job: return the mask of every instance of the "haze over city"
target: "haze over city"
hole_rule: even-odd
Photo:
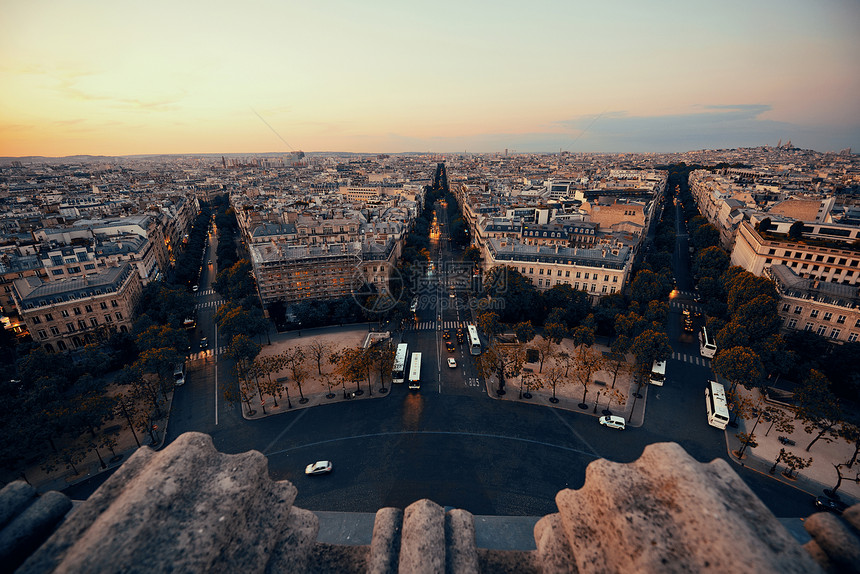
[[[0,156],[36,155],[328,151],[580,151],[634,152],[772,145],[790,139],[798,147],[827,151],[860,146],[860,76],[857,72],[859,4],[853,1],[690,4],[677,2],[533,3],[464,3],[445,0],[421,6],[396,2],[225,3],[159,2],[132,5],[93,0],[86,2],[6,2],[1,27]]]

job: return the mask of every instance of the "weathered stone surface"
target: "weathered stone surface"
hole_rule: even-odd
[[[568,573],[573,574],[577,572],[570,545],[565,537],[564,528],[559,514],[552,514],[544,517],[535,524],[534,533],[536,544],[536,555],[542,571],[547,574],[552,573]]]
[[[856,531],[860,532],[860,504],[855,504],[849,508],[842,514],[842,518],[845,522],[853,527]]]
[[[838,517],[831,514],[822,512],[812,515],[804,522],[804,526],[816,543],[829,558],[829,562],[836,565],[845,572],[860,572],[860,540],[857,535],[848,524],[844,522]]]
[[[256,451],[235,455],[217,453],[209,436],[199,433],[185,433],[163,451],[155,453],[146,448],[140,450],[72,515],[22,568],[28,572],[47,572],[57,569],[76,572],[141,571],[229,572],[238,570],[258,572],[264,569],[272,553],[285,535],[296,490],[287,482],[274,482],[269,479],[265,456]]]
[[[399,572],[418,574],[442,574],[445,570],[445,551],[444,516],[442,507],[427,499],[422,499],[411,504],[405,510],[399,560]]]
[[[299,572],[306,571],[309,565],[307,561],[316,542],[319,528],[319,521],[316,515],[309,511],[293,507],[290,512],[283,537],[273,550],[268,565],[268,572]]]
[[[794,572],[807,574],[821,570],[817,565],[725,462],[719,459],[707,464],[697,462],[676,443],[661,443],[647,446],[638,461],[626,465],[598,459],[587,466],[585,484],[580,490],[563,490],[555,497],[562,521],[579,572]]]
[[[0,569],[11,571],[17,567],[45,541],[72,508],[72,502],[64,495],[55,491],[50,491],[39,497],[22,499],[19,495],[22,489],[15,489],[17,497],[29,504],[24,507],[16,517],[7,523],[0,531]]]
[[[401,533],[404,513],[400,508],[381,508],[376,514],[370,548],[370,554],[368,566],[368,574],[393,574],[397,572],[399,560],[399,550],[401,542]]]
[[[369,555],[369,546],[351,546],[317,543],[311,550],[306,570],[297,570],[283,571],[291,573],[306,572],[314,574],[364,574],[367,570],[367,562]]]
[[[455,509],[445,513],[446,570],[449,574],[458,573],[478,573],[478,561],[475,540],[475,528],[473,515],[467,511],[460,509]]]
[[[802,546],[825,573],[829,574],[838,572],[838,568],[835,564],[831,562],[829,557],[817,543],[814,538]]]
[[[22,480],[17,480],[6,485],[0,492],[0,529],[16,517],[28,506],[36,499],[36,492],[34,488]]]

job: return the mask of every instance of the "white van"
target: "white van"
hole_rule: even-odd
[[[663,386],[665,378],[666,365],[666,361],[654,361],[650,377],[650,384],[657,386]]]
[[[175,386],[182,386],[185,382],[185,366],[184,362],[175,365],[174,372],[174,376]]]

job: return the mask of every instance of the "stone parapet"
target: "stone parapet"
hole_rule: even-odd
[[[842,517],[817,513],[805,522],[813,540],[802,548],[723,460],[699,463],[675,443],[649,445],[638,460],[627,464],[598,460],[587,466],[585,485],[579,490],[562,490],[555,499],[560,512],[543,517],[534,527],[535,551],[492,550],[476,547],[474,516],[461,509],[447,511],[429,500],[419,500],[403,510],[385,507],[377,512],[370,546],[350,546],[317,542],[318,518],[313,513],[293,506],[297,490],[290,482],[270,480],[265,457],[256,451],[233,455],[216,452],[208,435],[187,432],[159,453],[143,447],[89,498],[70,513],[71,504],[65,496],[54,492],[38,497],[28,484],[14,482],[0,492],[0,557],[5,571],[20,566],[18,572],[329,572],[385,574],[399,572],[456,573],[501,572],[552,573],[625,572],[857,572],[860,557],[860,504],[849,509]]]

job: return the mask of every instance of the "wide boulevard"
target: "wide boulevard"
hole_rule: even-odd
[[[672,300],[669,332],[675,353],[668,366],[666,386],[647,388],[644,425],[621,432],[601,427],[590,413],[571,412],[525,401],[499,401],[489,396],[465,345],[457,345],[451,354],[445,348],[441,329],[470,321],[469,298],[447,234],[450,219],[444,206],[437,204],[437,218],[432,237],[434,267],[421,281],[417,322],[403,333],[402,340],[423,353],[422,386],[418,393],[397,384],[385,398],[336,402],[253,421],[243,420],[237,405],[224,403],[217,391],[218,379],[231,376],[231,364],[221,357],[203,360],[189,374],[188,383],[176,390],[166,442],[189,430],[210,433],[218,450],[234,453],[255,449],[268,456],[271,478],[289,480],[298,487],[297,505],[311,510],[374,512],[384,506],[404,507],[417,499],[430,498],[441,505],[462,508],[479,515],[542,515],[556,511],[554,496],[560,489],[582,487],[587,465],[599,457],[618,462],[633,462],[648,444],[669,441],[680,443],[696,460],[707,462],[719,457],[728,460],[725,433],[706,424],[702,389],[711,371],[698,358],[696,342],[679,327],[681,308],[695,306],[693,298]],[[730,463],[777,517],[802,517],[812,513],[811,496]],[[210,289],[216,269],[210,263],[204,269],[198,294],[200,331],[194,336],[194,351],[203,335],[213,344],[218,345],[213,316],[220,297]],[[675,264],[679,292],[691,292],[686,239],[680,212]],[[335,470],[327,477],[306,477],[302,472],[307,463],[322,459],[333,460]],[[203,261],[211,259],[216,245],[209,244]],[[449,355],[457,361],[456,369],[446,366]]]

